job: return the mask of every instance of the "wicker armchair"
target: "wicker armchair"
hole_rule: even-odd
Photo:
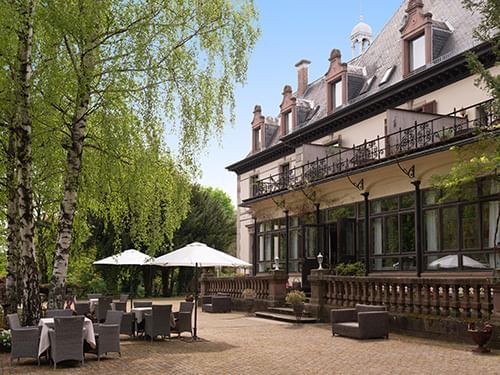
[[[147,307],[152,307],[152,302],[148,301],[136,301],[138,302],[134,302],[134,308]]]
[[[89,307],[89,303],[87,302],[76,302],[75,305],[75,311],[77,315],[85,315],[89,313],[90,312]]]
[[[354,309],[331,309],[332,335],[336,334],[355,338],[362,339],[385,337],[389,338],[389,316],[385,306],[369,305],[365,305],[357,304]]]
[[[121,323],[120,328],[120,334],[125,334],[131,336],[135,336],[135,313],[131,312],[129,312],[123,314]]]
[[[8,324],[11,331],[11,348],[10,363],[12,367],[13,359],[17,358],[17,359],[25,357],[36,358],[39,366],[40,363],[38,354],[38,350],[40,335],[40,329],[37,327],[22,327],[17,314],[8,314],[7,317]]]
[[[222,296],[218,295],[216,296],[211,296],[210,301],[212,302],[208,303],[203,303],[202,307],[202,311],[213,313],[221,313],[230,312],[231,310],[231,298],[227,296]]]
[[[65,317],[72,316],[73,312],[71,309],[50,309],[46,311],[46,317],[48,318],[61,317]]]
[[[127,312],[126,311],[126,302],[114,302],[111,304],[112,310],[117,311]]]
[[[55,329],[49,331],[50,349],[51,358],[54,364],[54,370],[58,363],[65,360],[73,360],[80,361],[83,366],[84,361],[83,346],[83,328],[84,316],[76,316],[74,317],[54,317],[54,323]]]
[[[163,337],[167,336],[170,338],[171,327],[170,326],[170,319],[172,311],[172,305],[160,305],[156,306],[152,306],[152,314],[145,314],[145,335],[148,335],[151,339],[151,343],[155,337],[160,335]]]
[[[106,319],[104,323],[95,326],[96,347],[95,351],[89,351],[92,353],[96,354],[99,362],[101,356],[110,352],[117,352],[121,358],[120,343],[120,328],[123,315],[123,311],[113,311],[109,310],[106,315]]]
[[[108,310],[112,310],[111,305],[112,301],[112,297],[99,297],[98,300],[98,304],[96,308],[96,318],[99,323],[104,321]]]
[[[179,311],[173,313],[176,322],[174,332],[178,333],[178,336],[180,336],[182,332],[189,332],[193,336],[192,327],[192,315],[194,303],[192,302],[181,302]]]

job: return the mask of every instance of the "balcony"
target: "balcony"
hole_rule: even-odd
[[[312,184],[319,183],[326,179],[388,160],[401,158],[424,150],[430,149],[471,137],[475,134],[475,130],[488,128],[492,125],[498,123],[497,112],[494,107],[494,102],[490,100],[466,108],[462,108],[446,115],[440,115],[424,122],[407,125],[392,133],[348,148],[342,147],[337,151],[327,156],[291,169],[286,173],[281,173],[257,180],[252,185],[252,196],[247,201],[279,193],[296,190]]]

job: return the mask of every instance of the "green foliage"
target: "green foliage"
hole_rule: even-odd
[[[346,263],[340,263],[335,267],[335,271],[337,275],[342,276],[364,276],[366,270],[365,266],[363,262],[357,261],[359,262],[344,264]]]
[[[285,303],[293,305],[298,303],[302,303],[304,302],[306,297],[304,292],[299,290],[293,290],[289,292],[288,292],[285,299]]]
[[[101,276],[92,264],[95,259],[95,249],[85,252],[81,252],[78,257],[74,257],[72,262],[70,264],[67,281],[67,284],[72,286],[78,297],[86,296],[87,293],[103,292],[107,290],[106,284]]]
[[[11,345],[11,332],[8,328],[7,330],[1,330],[0,333],[0,347],[2,347],[3,351],[10,351]]]

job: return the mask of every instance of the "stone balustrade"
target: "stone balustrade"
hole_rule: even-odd
[[[490,319],[495,315],[494,300],[494,281],[483,277],[454,278],[381,277],[366,277],[336,276],[320,271],[313,271],[310,277],[311,287],[311,302],[320,306],[331,307],[351,307],[357,303],[385,305],[390,312],[448,317],[454,317],[462,319]]]

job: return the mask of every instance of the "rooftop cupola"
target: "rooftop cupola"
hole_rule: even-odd
[[[366,23],[362,21],[364,20],[363,16],[360,16],[360,22],[353,27],[351,34],[351,40],[352,56],[353,58],[364,52],[370,45],[372,41],[372,28]]]

